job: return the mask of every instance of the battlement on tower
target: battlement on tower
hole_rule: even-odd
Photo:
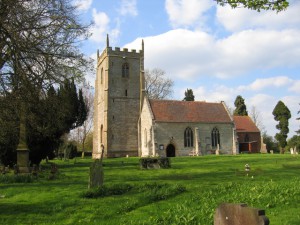
[[[132,49],[128,50],[128,48],[122,48],[122,49],[119,47],[111,48],[113,47],[106,47],[102,52],[100,56],[99,51],[98,49],[97,54],[97,59],[101,61],[105,56],[110,55],[119,55],[121,57],[138,57],[145,52],[142,50],[137,51],[136,49]]]
[[[106,47],[102,52],[100,55],[99,50],[97,52],[97,58],[98,62],[102,61],[105,57],[109,55],[109,56],[126,57],[130,57],[134,58],[143,56],[144,54],[144,42],[142,39],[142,49],[138,51],[135,49],[128,50],[128,48],[124,48],[116,47],[113,49],[113,48],[109,46],[109,38],[107,34],[106,43]]]

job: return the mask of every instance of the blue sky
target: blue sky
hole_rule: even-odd
[[[269,11],[260,13],[242,8],[236,9],[217,6],[213,0],[74,0],[83,21],[95,21],[91,29],[92,35],[82,46],[83,51],[89,56],[95,58],[97,49],[104,50],[106,34],[110,35],[110,46],[115,47],[127,47],[131,49],[141,49],[141,40],[144,39],[145,45],[145,67],[149,69],[158,68],[163,69],[169,77],[173,79],[175,83],[173,98],[180,100],[184,97],[184,91],[188,88],[193,89],[196,100],[212,102],[225,101],[230,108],[234,108],[234,101],[237,95],[241,95],[245,100],[250,115],[253,107],[259,112],[261,120],[266,129],[268,134],[273,136],[277,131],[275,127],[277,123],[273,118],[272,111],[279,100],[283,101],[293,114],[290,120],[290,136],[294,135],[296,130],[300,129],[300,122],[295,118],[299,117],[300,101],[300,1],[294,0],[290,1],[290,6],[286,11],[278,13]],[[95,76],[87,76],[88,80],[94,83]]]

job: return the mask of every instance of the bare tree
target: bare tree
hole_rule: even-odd
[[[250,113],[250,117],[251,117],[254,123],[259,129],[262,132],[260,133],[264,133],[265,131],[265,126],[264,126],[262,121],[261,114],[256,108],[255,106],[252,106]]]
[[[84,56],[80,51],[80,42],[88,38],[89,34],[88,30],[89,26],[85,26],[79,22],[79,18],[76,14],[76,8],[70,0],[37,0],[33,1],[27,0],[0,0],[0,50],[1,54],[0,61],[0,91],[5,92],[11,90],[12,86],[17,87],[21,84],[29,82],[41,88],[47,87],[52,83],[60,83],[66,78],[71,76],[76,77],[80,77],[88,68],[92,68],[92,64]]]
[[[146,90],[149,98],[152,99],[167,99],[172,97],[173,91],[174,81],[167,77],[166,77],[165,73],[166,72],[161,69],[156,68],[151,70],[146,69],[145,72],[145,78]]]

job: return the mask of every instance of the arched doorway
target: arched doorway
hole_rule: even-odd
[[[175,146],[173,144],[169,144],[166,149],[166,156],[169,157],[175,157]]]

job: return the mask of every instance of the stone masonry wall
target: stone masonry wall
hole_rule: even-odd
[[[154,147],[155,138],[153,134],[153,120],[151,111],[149,103],[145,97],[143,107],[141,114],[141,127],[140,131],[141,139],[140,147],[141,151],[141,156],[154,156],[155,154],[155,145]]]
[[[226,124],[215,124],[191,123],[164,123],[156,122],[154,130],[156,139],[156,146],[164,145],[164,149],[162,150],[156,149],[157,153],[161,156],[166,156],[166,148],[169,144],[173,144],[175,146],[176,156],[188,156],[191,151],[195,151],[196,147],[195,139],[195,134],[193,132],[194,138],[194,143],[193,147],[184,147],[184,132],[187,127],[189,127],[195,132],[195,128],[198,128],[199,132],[198,136],[200,141],[200,146],[199,150],[201,155],[211,154],[210,150],[212,150],[211,143],[211,132],[214,127],[217,127],[220,133],[220,154],[232,154],[233,146],[233,124],[230,123]]]
[[[143,52],[137,52],[133,50],[129,52],[127,49],[120,50],[119,48],[112,49],[111,47],[107,47],[98,58],[97,69],[97,81],[95,95],[96,93],[95,114],[94,119],[96,120],[94,126],[94,145],[93,153],[96,153],[102,143],[105,147],[105,157],[137,156],[138,152],[138,124],[140,105],[140,85],[141,65],[143,56]],[[122,66],[126,62],[129,66],[129,77],[122,77]]]

